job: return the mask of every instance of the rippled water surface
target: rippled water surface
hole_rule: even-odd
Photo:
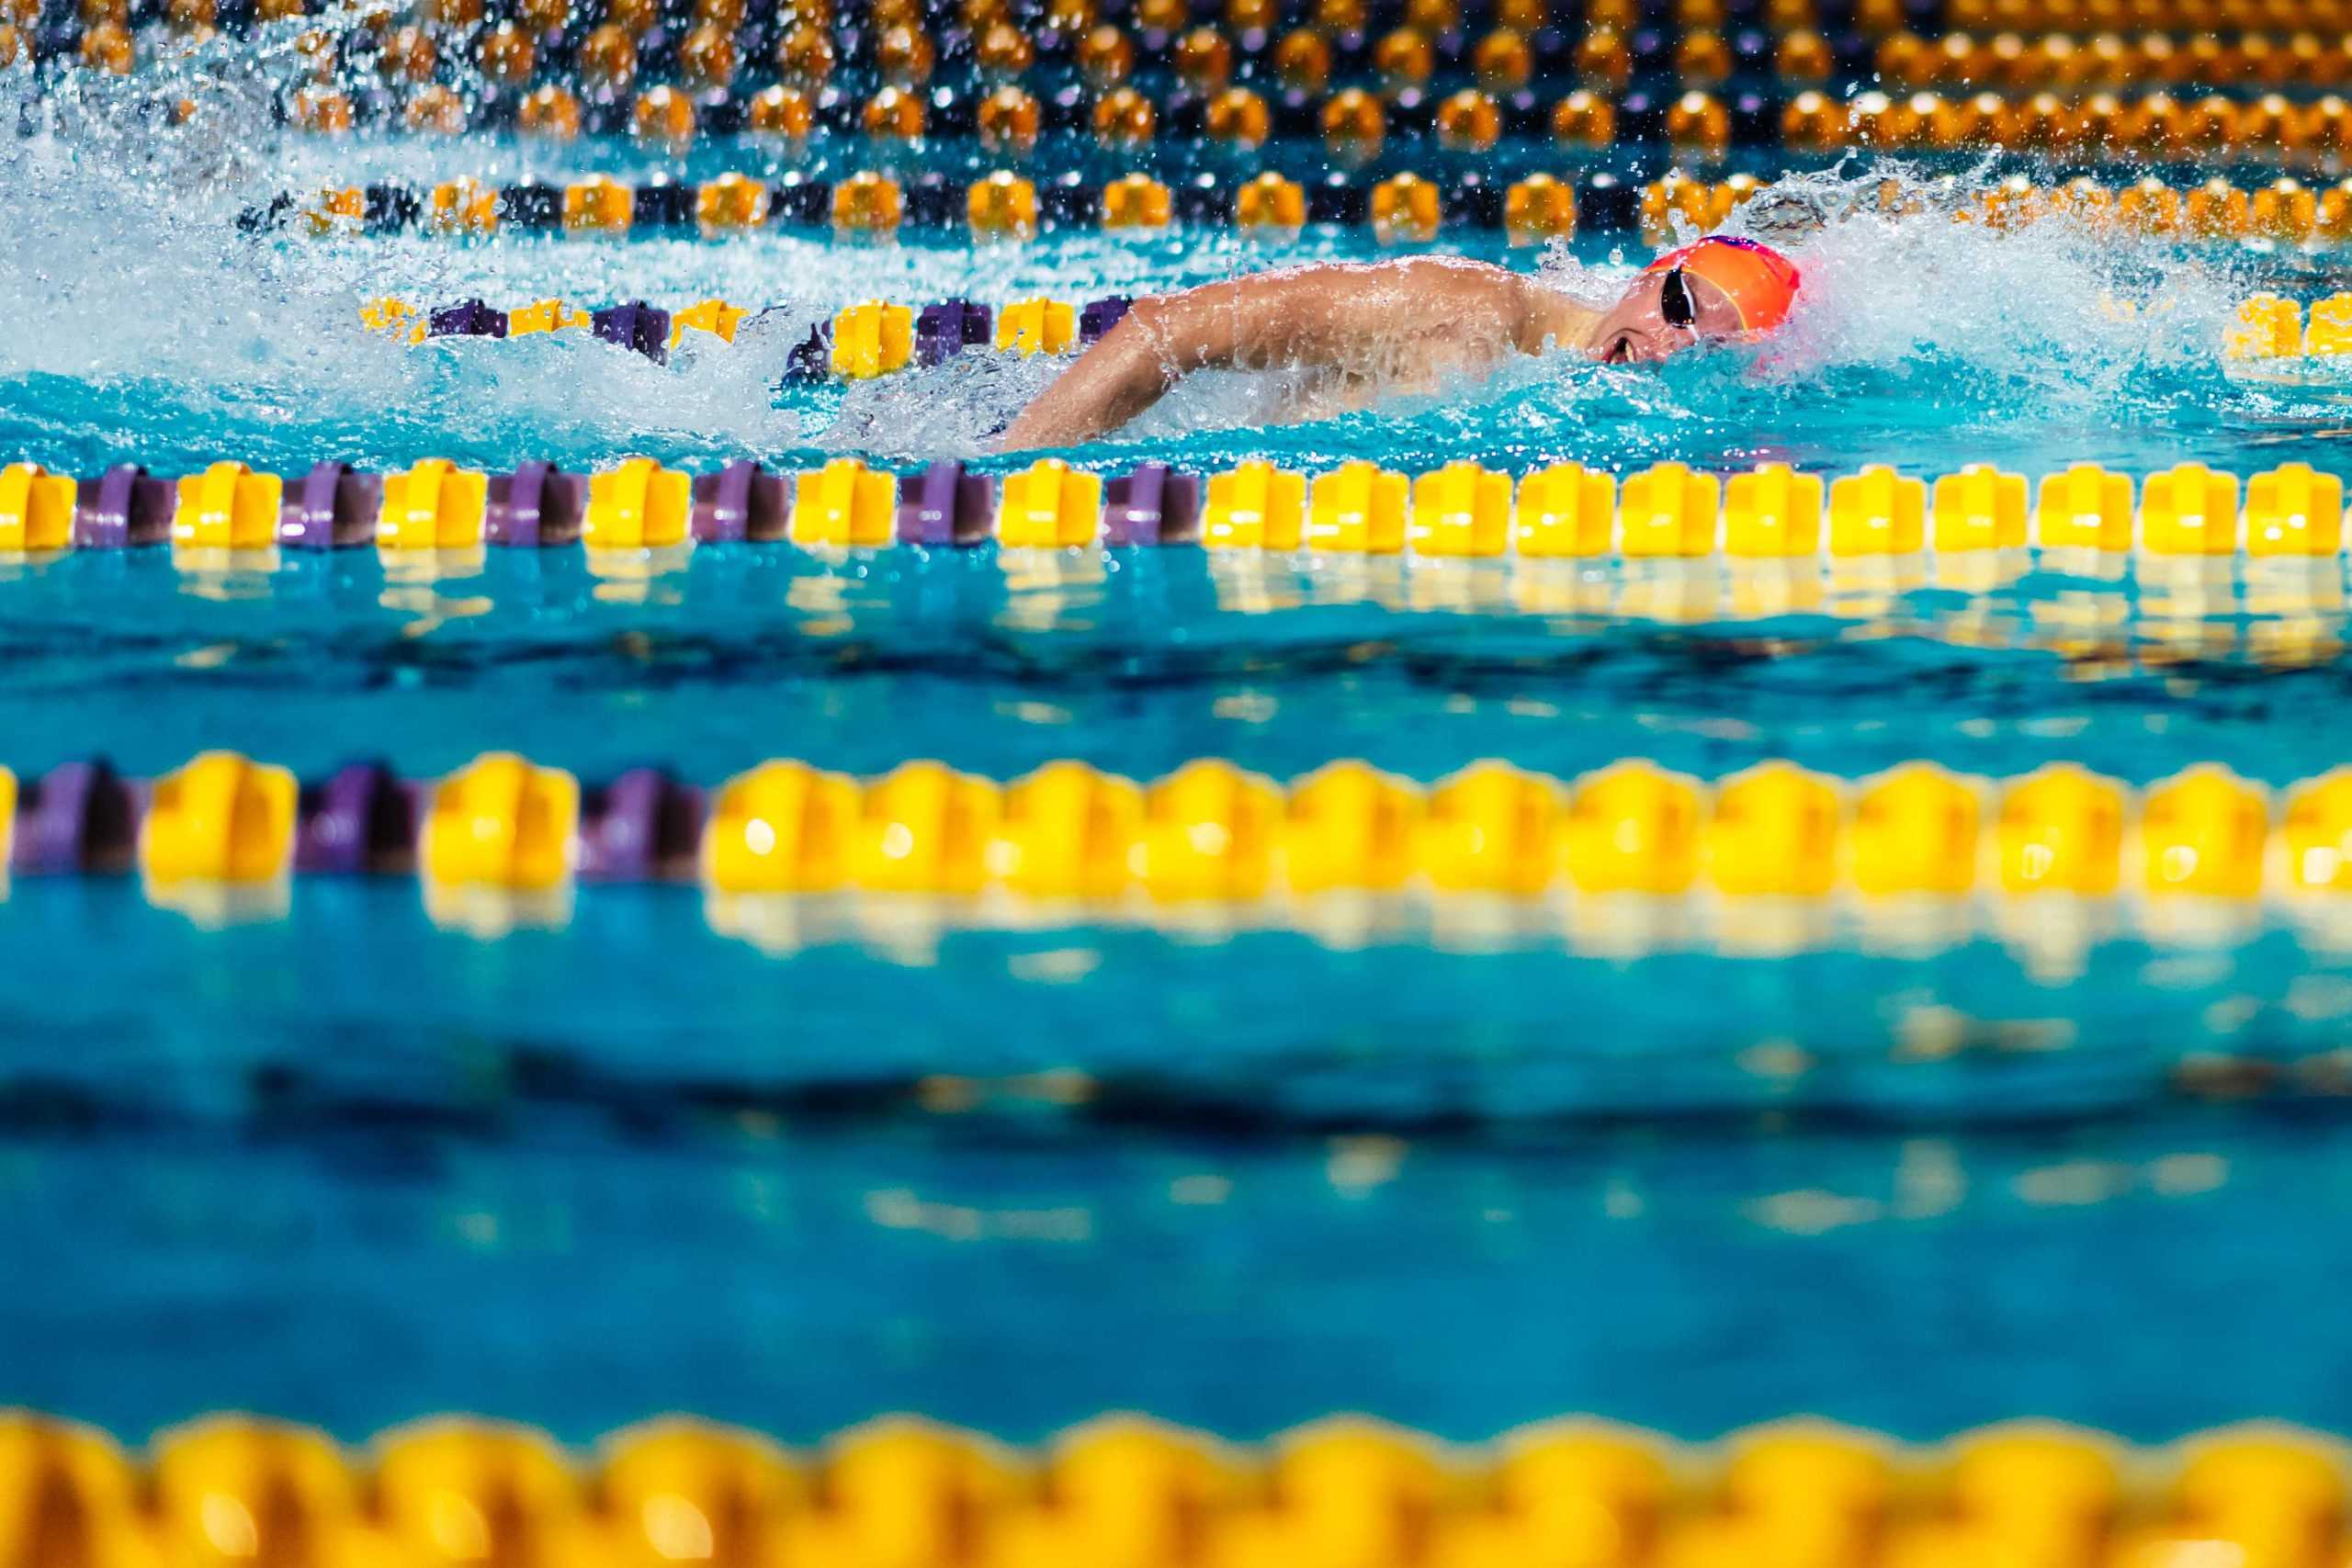
[[[1924,1435],[2030,1409],[2154,1437],[2252,1413],[2352,1424],[2340,1380],[2268,1354],[2341,1301],[2342,1048],[2352,988],[2341,944],[2285,909],[2186,931],[2107,909],[2055,946],[1987,906],[1923,943],[1849,908],[1741,942],[1708,909],[1653,944],[1595,942],[1577,908],[1415,910],[1338,931],[1165,930],[1080,917],[978,932],[920,908],[729,923],[692,891],[590,888],[537,928],[490,940],[429,919],[413,885],[303,883],[270,918],[201,921],[146,904],[135,884],[18,884],[0,918],[0,1244],[30,1287],[0,1293],[0,1395],[92,1416],[132,1436],[207,1405],[260,1405],[357,1434],[432,1407],[475,1406],[579,1436],[677,1405],[806,1437],[883,1407],[914,1407],[1021,1437],[1122,1404],[1242,1434],[1355,1405],[1466,1437],[1577,1406],[1694,1434],[1804,1408]],[[707,784],[776,755],[869,773],[926,755],[1001,779],[1064,756],[1144,778],[1204,755],[1288,776],[1352,755],[1425,782],[1490,755],[1564,776],[1632,755],[1711,777],[1775,756],[1850,778],[1915,757],[1994,778],[2071,759],[2138,784],[2211,759],[2280,786],[2343,761],[2344,567],[2183,583],[2013,564],[1991,586],[1898,572],[1760,603],[1718,564],[1678,570],[979,551],[822,558],[777,545],[593,566],[573,550],[387,567],[369,552],[187,566],[161,552],[0,565],[0,760],[27,773],[96,753],[146,774],[224,745],[316,773],[365,755],[424,777],[500,747],[597,779],[652,761]],[[619,150],[278,146],[226,75],[181,132],[97,96],[0,151],[15,234],[0,265],[0,457],[84,473],[126,459],[170,475],[225,457],[255,466],[665,462],[970,459],[1056,367],[982,355],[848,389],[781,386],[789,348],[846,302],[1133,294],[1365,249],[1335,231],[1267,243],[1202,233],[858,248],[781,232],[733,243],[386,241],[240,231],[240,212],[324,177],[631,172]],[[2130,245],[2052,224],[2006,235],[1876,206],[1796,239],[1808,310],[1770,346],[1628,372],[1552,357],[1348,417],[1294,424],[1281,387],[1208,378],[1078,463],[1538,464],[1958,468],[2338,465],[2352,384],[2229,376],[2214,350],[2235,299],[2264,284],[2312,299],[2338,285],[2326,258]],[[661,367],[582,336],[403,344],[360,332],[361,301],[390,293],[417,302],[729,299],[765,313]],[[1567,251],[1482,254],[1602,294],[1644,252],[1594,237]],[[1832,213],[1894,171],[1855,166],[1810,186]]]

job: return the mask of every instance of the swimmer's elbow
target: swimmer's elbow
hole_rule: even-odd
[[[1165,296],[1147,296],[1134,299],[1113,331],[1149,334],[1165,329],[1168,316],[1178,297]]]
[[[1204,310],[1201,289],[1176,295],[1138,298],[1097,347],[1118,357],[1129,379],[1154,381],[1154,396],[1185,372],[1218,362],[1222,356],[1215,330],[1218,323],[1217,312]]]

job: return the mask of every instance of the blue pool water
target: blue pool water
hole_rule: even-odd
[[[209,1406],[257,1406],[354,1435],[452,1406],[542,1423],[570,1438],[679,1406],[805,1438],[882,1409],[913,1408],[1018,1438],[1127,1404],[1241,1436],[1354,1407],[1465,1437],[1577,1408],[1696,1435],[1805,1409],[1917,1436],[2035,1411],[2151,1438],[2255,1414],[2352,1427],[2333,1320],[2352,1263],[2335,1221],[2352,1167],[2341,1098],[2352,959],[2278,909],[2222,937],[2124,930],[2052,964],[1983,919],[1922,954],[1847,913],[1781,959],[1683,942],[1611,956],[1551,925],[1218,934],[1078,923],[1023,932],[844,929],[769,946],[718,933],[691,889],[585,889],[561,926],[487,940],[436,925],[402,881],[300,884],[278,916],[211,929],[117,883],[18,883],[0,912],[0,1393],[135,1436]],[[1062,756],[1142,777],[1212,755],[1284,777],[1349,756],[1429,782],[1485,756],[1565,776],[1629,755],[1712,777],[1776,756],[1849,778],[1914,757],[1994,777],[2066,759],[2141,784],[2207,760],[2282,786],[2342,762],[2343,563],[2288,603],[2239,577],[2192,595],[2038,571],[1988,592],[1921,582],[1755,618],[1710,584],[1689,613],[1658,613],[1629,568],[1594,568],[1562,605],[1494,562],[1340,570],[1332,563],[890,554],[846,562],[748,546],[601,576],[574,552],[503,553],[429,577],[359,553],[183,571],[161,552],[0,566],[0,759],[23,773],[99,753],[141,774],[227,746],[314,774],[364,755],[425,777],[498,747],[596,779],[651,761],[707,784],[777,755],[868,774],[923,756],[1003,779]],[[328,164],[315,150],[151,151],[182,191],[136,244],[91,245],[158,174],[40,137],[6,150],[21,238],[0,253],[0,456],[83,473],[127,457],[170,474],[208,463],[564,462],[971,458],[1052,368],[978,358],[845,390],[775,386],[808,326],[859,298],[1096,298],[1362,250],[1327,231],[1285,243],[1056,235],[1017,251],[822,242],[445,244],[240,234],[234,214]],[[2178,252],[1863,216],[1805,242],[1825,304],[1761,363],[1724,355],[1635,374],[1547,359],[1444,394],[1295,426],[1265,388],[1213,381],[1079,463],[1541,464],[1957,468],[2342,466],[2352,387],[2232,378],[2213,353],[2233,299],[2265,283],[2312,299],[2341,282],[2324,258]],[[533,298],[774,306],[740,341],[658,367],[587,340],[398,344],[358,332],[363,299]],[[1571,255],[1491,254],[1578,286],[1644,254],[1588,239]],[[424,177],[521,156],[492,146],[430,168],[413,147],[348,157]]]
[[[1353,1407],[1468,1439],[1568,1408],[1593,1408],[1695,1438],[1802,1409],[1924,1438],[2033,1409],[2155,1441],[2256,1410],[2330,1428],[2346,1422],[2342,1352],[2321,1331],[2352,1265],[2335,1225],[2351,1166],[2339,1122],[2226,1111],[1951,1134],[1673,1124],[1507,1140],[1330,1138],[1277,1129],[1090,1129],[1054,1118],[819,1120],[639,1099],[463,1116],[277,1115],[228,1137],[143,1124],[17,1133],[0,1173],[0,1236],[38,1283],[0,1303],[9,1344],[8,1394],[81,1413],[129,1437],[210,1407],[258,1405],[355,1437],[451,1406],[523,1415],[572,1441],[678,1406],[807,1441],[884,1408],[914,1408],[1025,1440],[1108,1408],[1139,1407],[1243,1438]]]

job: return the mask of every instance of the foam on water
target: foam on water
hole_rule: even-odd
[[[317,153],[270,126],[267,86],[252,73],[211,69],[200,53],[155,76],[121,81],[74,74],[64,91],[41,96],[17,73],[0,106],[25,131],[0,145],[0,176],[12,193],[17,241],[0,259],[0,310],[15,326],[0,338],[0,378],[10,383],[11,451],[62,466],[109,460],[127,452],[164,469],[229,451],[262,462],[332,456],[390,463],[437,451],[489,458],[532,449],[586,455],[645,441],[683,452],[788,447],[800,438],[798,414],[777,407],[770,390],[790,344],[756,336],[748,354],[683,354],[666,369],[607,344],[570,338],[515,343],[435,343],[418,351],[359,330],[360,303],[390,291],[428,302],[477,291],[510,300],[548,291],[530,273],[544,246],[481,251],[249,232],[238,219],[302,180],[286,172]],[[599,261],[626,265],[616,250],[587,248]],[[170,107],[180,97],[196,106],[182,124]]]

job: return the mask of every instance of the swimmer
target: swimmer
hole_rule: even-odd
[[[1582,304],[1534,276],[1458,258],[1425,257],[1373,265],[1318,265],[1270,272],[1136,302],[1130,312],[1016,417],[1000,442],[1008,450],[1075,445],[1114,432],[1154,404],[1186,376],[1204,368],[1304,369],[1320,399],[1357,407],[1377,391],[1434,390],[1448,376],[1484,373],[1510,355],[1564,349],[1605,364],[1649,364],[1700,344],[1771,330],[1788,318],[1800,285],[1798,270],[1777,252],[1751,241],[1712,236],[1657,257],[1606,310]]]

